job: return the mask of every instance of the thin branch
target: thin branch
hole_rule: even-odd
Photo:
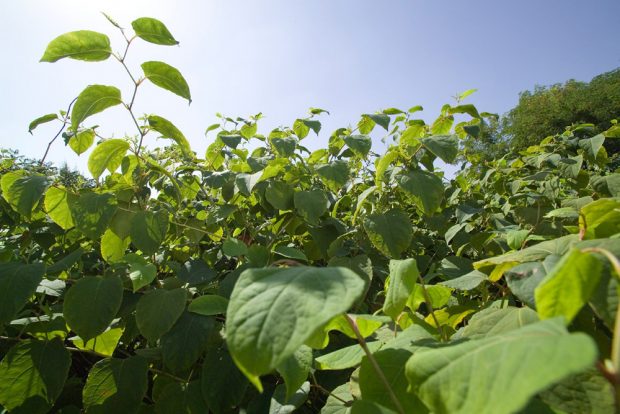
[[[77,97],[72,100],[68,106],[67,110],[64,117],[62,121],[62,125],[58,132],[56,134],[48,144],[45,152],[41,160],[40,161],[39,165],[43,165],[52,145],[55,141],[61,134],[64,130],[68,123],[67,122],[72,105],[74,104],[77,99]]]
[[[354,332],[360,345],[364,351],[375,372],[387,391],[390,398],[400,414],[406,414],[401,404],[380,367],[378,363],[369,349],[354,320],[348,314],[344,314],[346,320]]]

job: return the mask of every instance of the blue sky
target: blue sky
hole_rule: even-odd
[[[154,113],[172,120],[184,133],[200,156],[213,137],[204,138],[204,128],[217,121],[214,114],[218,111],[231,116],[245,116],[261,112],[265,115],[258,132],[266,133],[275,126],[289,125],[313,106],[328,109],[332,115],[322,117],[323,129],[319,137],[310,136],[303,144],[316,148],[325,144],[333,129],[357,123],[360,114],[394,106],[406,109],[414,105],[423,105],[423,117],[431,121],[444,103],[450,103],[454,95],[472,87],[479,90],[467,100],[483,111],[502,113],[516,105],[520,91],[573,78],[587,81],[596,75],[620,66],[620,0],[538,0],[508,1],[488,0],[452,1],[425,0],[379,1],[325,0],[304,1],[266,0],[260,1],[58,0],[0,1],[0,13],[4,18],[0,30],[3,40],[3,63],[0,67],[0,146],[14,148],[28,156],[40,159],[46,145],[57,129],[56,125],[41,126],[32,137],[26,132],[28,123],[37,116],[64,108],[89,83],[119,86],[127,99],[132,88],[121,66],[113,59],[99,64],[65,60],[52,64],[38,62],[48,42],[61,33],[88,28],[110,35],[114,51],[122,48],[122,38],[99,12],[105,11],[127,28],[136,17],[149,16],[161,19],[180,42],[180,47],[166,47],[135,41],[129,55],[129,64],[137,74],[141,61],[162,60],[178,68],[189,82],[193,99],[191,106],[178,97],[147,83],[141,86],[136,104],[137,113]],[[105,137],[135,133],[127,113],[119,106],[93,118]],[[59,141],[52,149],[49,159],[85,170],[87,154],[77,157]],[[161,145],[151,137],[148,146]]]

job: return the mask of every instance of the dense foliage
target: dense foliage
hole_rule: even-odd
[[[450,182],[434,165],[469,158],[461,149],[465,138],[479,136],[485,114],[460,99],[455,106],[447,105],[432,125],[415,118],[421,107],[362,115],[356,128],[340,128],[331,134],[327,148],[308,152],[302,141],[320,130],[323,110],[313,107],[308,116],[263,135],[259,133],[260,114],[243,119],[221,116],[221,123],[206,128],[213,141],[203,156],[195,154],[181,131],[161,115],[134,116],[133,100],[146,80],[191,101],[190,89],[179,70],[163,62],[144,62],[139,78],[124,63],[130,46],[141,40],[166,46],[179,43],[158,19],[135,19],[123,53],[113,54],[107,35],[89,31],[68,32],[50,42],[41,61],[53,62],[64,57],[93,62],[115,57],[126,70],[135,89],[129,101],[112,85],[87,85],[67,110],[42,116],[29,125],[31,131],[44,122],[61,122],[59,135],[78,155],[92,148],[87,166],[94,180],[69,185],[59,174],[5,157],[2,166],[0,213],[0,405],[10,413],[80,412],[97,413],[293,413],[504,413],[521,412],[612,413],[619,405],[620,336],[617,281],[620,274],[620,174],[610,171],[603,143],[619,136],[618,125],[596,136],[588,126],[575,126],[519,153],[481,163],[470,163]],[[125,107],[137,126],[135,137],[104,139],[89,124],[91,116],[117,104]],[[384,128],[389,148],[381,155],[374,153],[370,132]],[[147,135],[171,139],[171,146],[149,151],[141,145]]]

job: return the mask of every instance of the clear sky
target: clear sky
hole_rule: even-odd
[[[129,65],[139,74],[141,61],[162,60],[178,68],[189,82],[193,99],[191,106],[178,97],[145,82],[136,101],[137,112],[160,114],[178,125],[200,156],[213,137],[204,138],[204,129],[216,121],[216,111],[232,116],[245,116],[261,112],[266,116],[258,128],[263,134],[278,125],[289,125],[313,106],[328,109],[332,115],[321,117],[324,129],[319,137],[310,136],[304,144],[313,147],[324,145],[333,129],[357,123],[360,114],[394,106],[406,109],[417,104],[425,107],[423,117],[430,121],[455,94],[474,87],[479,91],[467,99],[484,111],[504,113],[517,103],[519,91],[572,79],[588,81],[594,76],[620,66],[620,0],[533,0],[511,1],[489,0],[403,0],[397,1],[335,0],[243,0],[166,1],[154,0],[24,0],[0,2],[2,57],[0,68],[0,146],[13,148],[30,157],[39,158],[58,125],[40,126],[32,137],[26,132],[28,123],[37,116],[62,109],[89,83],[119,86],[128,99],[131,88],[123,68],[113,59],[98,64],[65,59],[53,64],[38,62],[48,42],[58,35],[72,30],[89,29],[109,34],[116,52],[124,46],[121,37],[99,12],[105,11],[127,28],[136,17],[149,16],[162,20],[180,43],[180,47],[163,47],[136,40],[129,53]],[[135,133],[127,113],[120,106],[93,117],[104,137]],[[59,141],[52,149],[49,159],[85,170],[88,153],[78,158]],[[146,144],[158,145],[152,137]]]

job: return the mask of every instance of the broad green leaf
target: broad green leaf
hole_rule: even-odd
[[[549,255],[541,262],[533,262],[523,263],[513,267],[503,275],[512,294],[516,296],[522,303],[534,309],[536,308],[535,303],[535,290],[546,275],[555,265],[561,257],[557,255]]]
[[[168,138],[174,140],[185,156],[191,158],[193,155],[188,141],[179,129],[169,121],[161,116],[151,115],[147,118],[150,128],[160,133],[162,138]]]
[[[255,136],[257,132],[258,127],[256,123],[252,123],[250,124],[245,124],[241,127],[240,132],[243,137],[247,139],[249,139]]]
[[[286,386],[286,393],[285,397],[287,400],[292,398],[296,391],[303,385],[311,371],[313,359],[312,349],[304,345],[302,345],[295,353],[277,366],[277,370],[283,378]]]
[[[510,248],[514,250],[518,250],[522,248],[526,240],[530,233],[530,230],[515,230],[509,231],[506,235],[506,240]]]
[[[276,150],[279,156],[284,157],[291,157],[294,153],[297,146],[297,140],[293,137],[277,137],[272,139],[271,138],[271,143]]]
[[[55,401],[61,395],[71,364],[71,357],[60,339],[54,339],[50,341],[23,340],[11,348],[0,363],[0,405],[8,411],[18,413],[46,413],[50,411]]]
[[[286,388],[283,384],[277,386],[272,396],[269,409],[269,414],[292,414],[305,403],[308,398],[310,391],[310,382],[304,382],[302,386],[298,389],[288,398]]]
[[[150,285],[157,275],[157,267],[152,263],[147,262],[144,258],[134,253],[126,254],[122,259],[123,261],[129,264],[129,277],[131,280],[134,293],[143,287]]]
[[[264,172],[260,171],[253,174],[248,174],[242,173],[237,175],[235,179],[235,183],[240,193],[247,197],[251,195],[252,191],[259,181],[263,173]]]
[[[307,256],[301,251],[293,247],[282,245],[277,245],[273,250],[274,253],[278,255],[286,258],[295,260],[300,261],[307,262],[308,260]]]
[[[103,333],[111,323],[119,309],[121,304],[123,293],[122,280],[117,277],[86,276],[77,281],[66,293],[63,305],[63,313],[69,327],[85,341],[89,340]]]
[[[611,413],[615,411],[614,392],[611,384],[601,373],[594,368],[592,368],[584,372],[577,374],[568,378],[544,391],[540,394],[540,398],[547,404],[555,410],[568,413],[589,413],[598,414]]]
[[[130,238],[128,237],[121,239],[112,229],[108,228],[101,237],[100,246],[101,255],[104,260],[109,263],[115,263],[121,261],[125,255],[126,251],[130,244]]]
[[[80,349],[93,351],[101,355],[108,356],[108,357],[112,356],[123,333],[123,328],[111,328],[98,336],[85,342],[79,337],[71,338],[71,339],[76,348]]]
[[[358,123],[357,128],[361,134],[368,134],[372,132],[376,124],[374,120],[368,116],[364,115],[362,115],[362,117]]]
[[[441,284],[450,288],[464,291],[468,291],[472,290],[476,288],[485,281],[490,280],[486,274],[476,270],[472,271],[464,275],[447,281],[441,282]]]
[[[474,268],[479,269],[488,266],[512,262],[521,263],[539,261],[552,254],[562,255],[567,251],[570,246],[578,241],[578,235],[572,234],[539,243],[521,250],[500,255],[481,260],[474,263]]]
[[[71,251],[58,260],[54,264],[47,266],[46,272],[48,276],[57,273],[63,272],[70,269],[74,264],[78,263],[82,256],[83,256],[86,250],[81,247],[77,247],[75,250]],[[45,282],[54,283],[62,283],[64,286],[64,281],[56,279],[58,280],[48,280]]]
[[[602,260],[593,254],[582,252],[578,249],[574,248],[561,259],[545,277],[538,286],[535,291],[536,308],[541,319],[547,319],[563,315],[568,325],[588,301],[596,289],[602,275],[603,265]]]
[[[458,95],[458,101],[462,101],[463,100],[469,96],[477,91],[477,89],[473,88],[471,89],[469,89],[463,92]]]
[[[19,172],[11,172],[3,175],[1,180],[3,196],[11,206],[11,207],[22,215],[29,219],[32,213],[37,207],[43,195],[46,191],[50,183],[49,179],[46,175],[32,174],[22,174]]]
[[[426,138],[421,138],[420,141],[428,150],[445,162],[449,164],[453,163],[458,153],[458,139],[456,135],[439,135]]]
[[[336,267],[318,268],[301,266],[288,268],[249,269],[244,271],[238,280],[232,293],[226,319],[227,344],[235,362],[257,388],[262,389],[259,376],[268,373],[296,352],[299,347],[319,328],[335,316],[345,311],[354,304],[364,290],[364,281],[355,273],[349,269]],[[295,307],[295,312],[291,312],[291,307]]]
[[[396,150],[388,150],[383,156],[376,161],[375,185],[380,189],[382,184],[385,179],[384,175],[388,168],[394,161],[398,159],[399,155]]]
[[[373,245],[387,257],[399,258],[403,252],[407,250],[410,244],[413,235],[412,226],[407,215],[401,209],[392,209],[383,214],[372,214],[364,219],[363,226],[367,234]]]
[[[79,132],[75,134],[69,139],[68,144],[73,151],[78,155],[80,155],[90,148],[94,142],[95,133],[92,129],[88,129]]]
[[[107,59],[112,53],[108,36],[97,32],[86,30],[80,30],[66,33],[57,37],[49,43],[40,62],[55,62],[60,59],[65,58],[69,58],[86,61],[102,61]]]
[[[194,380],[187,384],[176,382],[169,382],[157,396],[154,411],[157,414],[166,414],[170,413],[179,414],[195,414],[208,413],[209,409],[202,395],[201,389],[200,380]],[[152,411],[147,411],[147,405],[142,404],[140,413],[142,414],[154,412]]]
[[[481,311],[472,316],[467,325],[461,332],[461,337],[474,338],[483,338],[495,335],[503,334],[520,328],[524,326],[538,322],[539,318],[536,312],[526,307],[520,308],[510,306],[505,308],[488,308]]]
[[[92,115],[99,113],[110,107],[121,104],[121,93],[119,89],[113,86],[97,85],[88,85],[78,96],[73,106],[71,114],[71,127],[73,131],[77,131],[80,124],[86,119]]]
[[[112,173],[116,171],[120,165],[129,147],[129,142],[123,139],[109,139],[97,145],[89,156],[88,163],[88,169],[95,179],[98,179],[106,169]]]
[[[326,403],[321,410],[321,414],[351,414],[351,409],[350,405],[353,401],[353,397],[351,394],[350,388],[348,382],[333,389],[327,399]]]
[[[316,167],[316,173],[326,184],[332,191],[337,192],[346,184],[349,179],[349,168],[347,162],[341,160],[337,160],[327,164],[323,164]]]
[[[242,139],[242,135],[231,135],[222,134],[218,135],[218,137],[225,145],[232,149],[235,149],[240,143]]]
[[[470,104],[462,104],[464,105],[459,105],[451,108],[449,109],[449,113],[454,114],[467,114],[471,116],[473,118],[481,118],[480,113],[479,115],[478,111],[474,105]]]
[[[454,121],[454,117],[451,115],[443,116],[438,117],[431,126],[431,131],[433,135],[445,135],[449,134],[452,128]]]
[[[566,377],[589,368],[596,361],[598,352],[595,342],[583,333],[568,334],[561,321],[556,319],[535,323],[506,333],[468,341],[415,353],[407,362],[405,370],[412,389],[434,413],[461,413],[500,414],[517,412],[525,406],[531,397]],[[452,384],[460,384],[457,389]]]
[[[221,296],[215,295],[206,295],[198,297],[192,300],[188,307],[188,311],[191,312],[206,316],[211,316],[216,315],[225,314],[227,309],[228,304],[229,300]]]
[[[357,336],[351,327],[344,314],[339,314],[314,332],[311,335],[306,342],[306,345],[318,349],[323,349],[329,344],[329,332],[335,330],[340,332],[352,339],[357,339]],[[373,334],[383,325],[391,321],[389,317],[385,316],[366,315],[348,314],[348,316],[354,320],[357,326],[358,330],[362,337],[366,338]]]
[[[265,198],[273,207],[279,210],[291,210],[293,207],[294,190],[289,184],[283,181],[270,181],[265,191]]]
[[[169,224],[168,213],[164,210],[160,210],[156,212],[148,211],[141,211],[135,214],[134,218],[131,225],[130,234],[132,244],[146,255],[150,255],[155,253],[165,238],[168,230]]]
[[[372,141],[370,137],[366,135],[351,135],[344,137],[344,141],[349,148],[357,155],[361,157],[366,157],[370,150],[372,146]]]
[[[320,217],[327,212],[328,206],[328,200],[324,192],[320,190],[312,190],[308,191],[303,191],[295,192],[294,197],[294,206],[298,213],[310,224],[317,224]]]
[[[415,259],[407,259],[403,260],[390,260],[389,267],[389,283],[386,292],[383,308],[383,312],[389,316],[394,320],[396,320],[405,307],[407,300],[415,288],[417,279],[420,275]]]
[[[77,229],[91,239],[96,241],[103,234],[115,213],[117,209],[117,202],[114,196],[108,193],[98,194],[90,191],[82,193],[76,197],[68,197],[68,202],[70,211]]]
[[[317,120],[305,119],[302,120],[302,121],[304,125],[311,129],[318,136],[319,133],[321,129],[321,122]],[[328,111],[323,111],[326,112]]]
[[[161,45],[177,45],[179,42],[174,39],[174,38],[165,25],[160,21],[156,19],[147,17],[142,17],[135,20],[131,23],[136,35],[142,39],[148,42]]]
[[[450,299],[452,291],[449,287],[437,284],[438,285],[425,285],[423,289],[419,283],[414,290],[414,293],[408,298],[407,305],[413,312],[417,311],[420,305],[427,302],[426,296],[424,293],[424,289],[430,300],[432,307],[436,309],[440,308],[446,305]]]
[[[148,388],[148,363],[146,359],[135,356],[124,359],[107,358],[98,362],[91,368],[83,390],[83,404],[87,413],[101,414],[114,413],[134,413],[138,411],[141,402]]]
[[[54,113],[50,113],[37,118],[30,122],[28,129],[28,131],[31,135],[34,129],[40,125],[46,123],[53,121],[57,119],[58,119],[58,115]]]
[[[591,161],[596,159],[599,152],[602,147],[605,140],[605,137],[602,133],[591,138],[581,139],[578,144],[580,148],[582,148],[589,159],[590,157]]]
[[[172,328],[172,327],[184,311],[187,298],[187,293],[186,289],[180,288],[171,290],[161,289],[151,290],[141,297],[136,306],[136,322],[140,331],[149,341],[153,343]]]
[[[363,116],[369,118],[377,124],[387,131],[388,131],[389,128],[390,118],[388,115],[384,114],[364,114]]]
[[[155,61],[149,61],[143,63],[141,66],[144,72],[146,78],[156,85],[186,99],[191,103],[191,95],[189,87],[185,79],[179,71],[179,70],[163,62]]]
[[[322,370],[342,370],[352,368],[360,364],[365,354],[364,350],[358,343],[347,347],[341,348],[327,354],[322,355],[315,359],[317,369]],[[383,344],[381,341],[371,341],[366,343],[369,350],[373,353],[380,349]]]
[[[202,367],[201,384],[202,394],[210,410],[215,414],[222,414],[230,412],[241,403],[249,383],[246,379],[243,374],[235,365],[226,348],[223,346],[219,347],[212,347],[206,352]]]
[[[609,237],[620,232],[620,200],[607,198],[603,198],[587,204],[580,211],[579,224],[581,229],[586,234],[587,238],[600,238]]]
[[[3,326],[11,321],[26,304],[35,291],[37,287],[42,280],[45,272],[45,267],[42,263],[28,264],[9,262],[7,263],[0,263],[0,331],[2,331]]]
[[[436,175],[428,171],[414,170],[406,173],[398,177],[398,186],[410,196],[411,196],[414,202],[423,213],[427,215],[432,215],[441,205],[444,195],[444,187],[441,179]]]
[[[247,246],[244,242],[238,239],[228,237],[222,245],[222,250],[224,254],[230,257],[246,256],[248,251]]]
[[[163,335],[160,341],[164,365],[174,372],[183,372],[187,370],[198,360],[205,349],[209,335],[210,335],[214,325],[214,318],[200,315],[194,313],[184,312],[172,328],[167,333]]]
[[[405,365],[413,353],[406,349],[391,348],[374,352],[373,356],[391,387],[393,392],[401,404],[402,410],[397,407],[391,399],[388,392],[379,377],[368,357],[364,357],[361,364],[359,376],[359,381],[362,400],[371,401],[398,412],[413,413],[427,413],[428,409],[426,407],[415,394],[408,392],[408,382],[405,376]]]
[[[211,268],[202,260],[192,259],[183,264],[176,273],[178,279],[185,283],[187,283],[191,286],[199,285],[210,281],[216,278],[218,274],[215,270]]]

